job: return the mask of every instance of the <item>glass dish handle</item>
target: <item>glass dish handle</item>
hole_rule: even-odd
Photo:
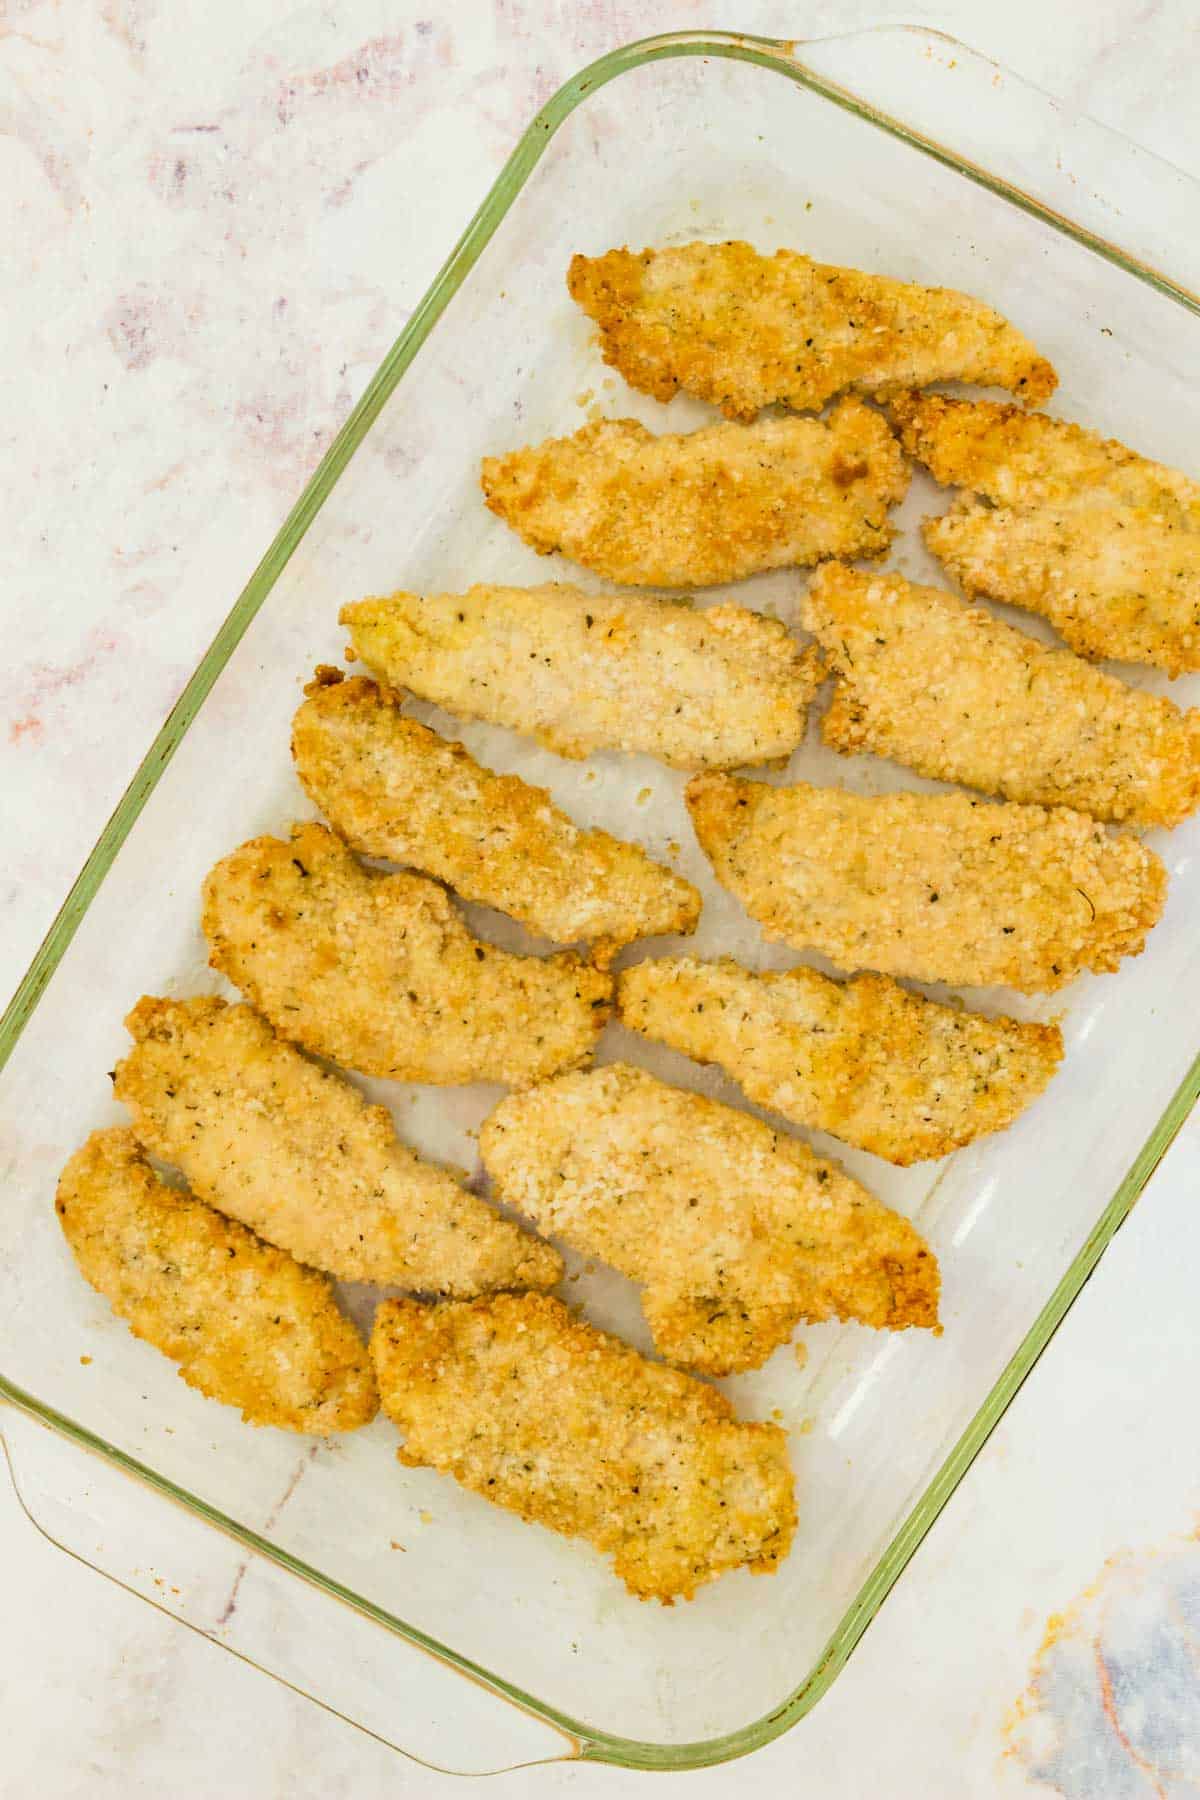
[[[1,1501],[12,1518],[17,1508],[48,1543],[304,1698],[409,1758],[440,1772],[481,1776],[579,1756],[582,1747],[576,1739],[443,1663],[437,1656],[392,1634],[381,1634],[377,1620],[319,1591],[260,1554],[15,1408],[0,1405],[0,1440],[14,1498]]]
[[[1196,177],[946,34],[917,25],[885,25],[824,38],[771,43],[830,88],[852,111],[884,115],[941,160],[967,165],[966,173],[990,190],[999,179],[1059,217],[1065,229],[1120,264],[1138,269],[1194,310],[1200,311],[1200,241],[1195,230]],[[1004,107],[994,104],[997,91],[1004,93]]]

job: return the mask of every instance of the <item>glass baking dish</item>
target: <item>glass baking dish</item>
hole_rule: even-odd
[[[850,1326],[801,1331],[807,1360],[780,1351],[765,1370],[724,1384],[746,1415],[779,1416],[791,1430],[802,1518],[792,1556],[769,1581],[734,1575],[673,1610],[636,1604],[592,1553],[522,1524],[427,1471],[401,1468],[387,1422],[328,1445],[259,1432],[184,1388],[171,1365],[134,1341],[74,1270],[52,1211],[58,1169],[89,1130],[117,1118],[105,1075],[126,1046],[120,1019],[140,993],[215,990],[197,925],[199,881],[241,839],[311,815],[288,762],[288,722],[313,663],[340,656],[339,603],[393,586],[546,579],[558,572],[487,515],[477,488],[482,453],[575,428],[592,408],[679,430],[707,416],[684,398],[663,411],[608,374],[562,280],[573,250],[732,235],[978,293],[1011,317],[1054,359],[1063,380],[1053,406],[1175,465],[1193,464],[1200,341],[1191,230],[1197,190],[1186,178],[934,33],[892,28],[804,47],[717,33],[661,37],[615,51],[570,81],[538,115],[271,547],[150,750],[0,1025],[5,1202],[0,1230],[0,1392],[26,1504],[44,1530],[96,1566],[142,1590],[152,1557],[125,1522],[131,1474],[205,1521],[202,1547],[178,1513],[166,1514],[159,1565],[204,1564],[172,1611],[391,1743],[439,1765],[478,1771],[561,1755],[679,1770],[746,1753],[787,1729],[824,1692],[1056,1327],[1197,1096],[1199,823],[1152,837],[1172,872],[1170,903],[1143,956],[1114,977],[1081,980],[1051,1003],[1002,1002],[1033,1017],[1063,1016],[1068,1058],[1049,1095],[1009,1132],[940,1163],[903,1171],[816,1139],[925,1230],[943,1261],[945,1335],[878,1335]],[[460,733],[483,760],[545,784],[574,813],[669,853],[706,894],[696,951],[787,965],[714,886],[685,823],[678,776],[642,758],[567,764],[500,730],[468,725]],[[499,1090],[374,1087],[418,1148],[475,1168],[474,1131]],[[790,772],[868,790],[922,785],[889,764],[828,754],[810,732]],[[630,1284],[573,1263],[571,1293],[595,1320],[647,1345]],[[733,1098],[719,1078],[610,1029],[603,1056],[629,1055],[689,1085]],[[936,579],[912,527],[942,500],[915,478],[891,564]],[[738,597],[793,622],[802,578],[788,572],[746,583]],[[478,929],[514,942],[503,921],[475,912]],[[102,1459],[79,1473],[71,1443]],[[1200,696],[1196,679],[1171,690],[1184,703]]]

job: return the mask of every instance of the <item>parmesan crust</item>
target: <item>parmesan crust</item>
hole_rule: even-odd
[[[571,435],[483,460],[482,486],[488,506],[540,554],[558,552],[609,580],[636,586],[710,586],[772,569],[814,563],[828,556],[878,556],[888,549],[893,533],[887,509],[907,492],[909,478],[902,455],[883,418],[858,400],[845,400],[827,420],[784,418],[706,427],[685,435],[656,436],[635,420],[600,420]]]
[[[408,1301],[385,1301],[377,1313],[371,1344],[385,1411],[406,1436],[399,1458],[410,1467],[430,1466],[501,1507],[565,1536],[584,1538],[614,1561],[615,1572],[638,1599],[692,1598],[698,1587],[741,1565],[756,1573],[772,1573],[789,1550],[797,1517],[785,1433],[775,1424],[737,1421],[729,1400],[702,1382],[644,1359],[625,1344],[576,1318],[555,1298],[527,1294],[429,1307]]]
[[[815,261],[790,249],[763,256],[745,241],[694,243],[663,249],[616,249],[596,258],[575,255],[566,280],[572,297],[599,326],[602,355],[636,388],[666,402],[680,389],[718,406],[731,419],[749,419],[772,403],[816,411],[842,390],[876,394],[950,379],[1005,388],[1028,404],[1041,404],[1057,386],[1056,372],[1019,331],[985,303],[952,289],[924,286]]]
[[[64,1233],[84,1277],[140,1337],[177,1363],[184,1382],[210,1398],[239,1408],[246,1422],[321,1436],[357,1428],[373,1419],[379,1403],[368,1353],[352,1323],[339,1312],[327,1280],[196,1199],[163,1183],[149,1166],[131,1130],[118,1128],[95,1132],[67,1163],[58,1186],[56,1209]]]
[[[949,514],[924,522],[925,541],[968,593],[1012,603],[1045,616],[1075,652],[1092,659],[1114,658],[1161,667],[1173,675],[1200,668],[1200,483],[1072,423],[999,405],[912,394],[894,400],[892,410],[908,452],[928,466],[936,481],[964,489]]]
[[[204,997],[181,1001],[143,997],[126,1021],[136,1046],[114,1071],[114,1094],[130,1111],[136,1136],[150,1153],[178,1166],[197,1196],[302,1261],[346,1280],[463,1296],[503,1287],[551,1287],[562,1276],[558,1254],[501,1217],[445,1170],[423,1162],[397,1138],[387,1108],[368,1105],[356,1088],[279,1039],[251,1008]]]
[[[356,651],[380,678],[456,713],[527,733],[558,755],[581,759],[603,749],[649,754],[687,770],[749,766],[789,756],[805,735],[806,709],[824,674],[818,652],[801,650],[782,623],[736,605],[720,604],[704,610],[638,595],[589,595],[564,584],[530,588],[475,586],[464,595],[399,593],[346,605],[341,614]]]
[[[268,836],[249,841],[216,866],[205,883],[203,927],[211,948],[211,960],[285,1037],[320,1055],[375,1077],[446,1084],[490,1080],[522,1085],[589,1060],[610,1009],[612,979],[571,952],[545,958],[518,956],[473,938],[441,886],[410,873],[383,875],[363,867],[335,834],[319,824],[295,826],[289,843]]]
[[[602,831],[582,828],[553,804],[547,791],[480,766],[460,743],[451,743],[401,712],[398,697],[361,677],[343,681],[336,671],[319,671],[293,721],[292,752],[298,774],[309,796],[356,851],[419,868],[471,900],[505,911],[534,932],[563,943],[596,940],[606,955],[641,936],[692,932],[700,913],[700,897],[690,883],[654,861],[641,848]]]
[[[803,622],[817,637],[839,679],[834,699],[821,724],[825,743],[844,753],[867,751],[896,759],[926,776],[958,782],[1005,799],[1072,806],[1095,817],[1140,826],[1175,826],[1200,805],[1200,710],[1182,711],[1169,700],[1138,691],[1066,651],[1048,647],[953,595],[887,574],[865,574],[831,563],[815,574],[803,605]]]
[[[1111,835],[1096,821],[1071,809],[981,802],[964,795],[889,794],[872,798],[803,784],[782,788],[710,774],[692,779],[686,794],[697,836],[719,879],[774,939],[821,951],[840,967],[967,985],[1003,984],[1028,993],[1056,991],[1081,971],[1112,972],[1124,956],[1139,954],[1165,902],[1166,872],[1160,859],[1131,835]]]
[[[900,1166],[939,1157],[1010,1124],[1048,1084],[1063,1056],[1062,1034],[1058,1027],[966,1012],[909,992],[884,976],[864,974],[841,984],[805,966],[783,973],[752,973],[728,958],[714,964],[685,958],[644,961],[619,977],[618,1004],[622,1023],[701,1062],[718,1064],[737,1080],[750,1100],[810,1129],[822,1130]]]
[[[598,1256],[644,1286],[643,1308],[656,1345],[668,1360],[707,1375],[723,1375],[760,1366],[801,1320],[852,1319],[880,1328],[937,1327],[938,1262],[915,1229],[840,1169],[745,1113],[659,1082],[641,1069],[615,1063],[582,1075],[568,1075],[501,1103],[481,1129],[480,1150],[499,1197],[585,1255]]]

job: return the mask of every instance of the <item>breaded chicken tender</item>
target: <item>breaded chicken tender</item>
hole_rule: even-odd
[[[602,355],[635,387],[665,402],[681,389],[720,407],[729,419],[752,419],[761,408],[778,402],[799,410],[817,410],[843,389],[875,394],[947,380],[1004,387],[1030,405],[1042,403],[1058,384],[1054,369],[1026,338],[993,309],[965,294],[822,263],[786,248],[764,256],[746,242],[730,241],[572,257],[567,279],[571,296],[599,326]]]
[[[385,1411],[406,1436],[399,1460],[412,1467],[430,1466],[495,1504],[568,1537],[582,1537],[607,1556],[633,1596],[670,1603],[734,1568],[770,1574],[789,1551],[797,1517],[785,1433],[775,1424],[736,1420],[731,1403],[710,1386],[644,1358],[614,1337],[593,1328],[552,1297],[526,1294],[432,1306],[388,1300],[377,1311],[371,1345]]]
[[[501,1287],[553,1287],[563,1270],[557,1253],[500,1216],[445,1170],[425,1162],[397,1138],[388,1109],[368,1104],[358,1090],[281,1040],[251,1008],[208,997],[177,1001],[144,997],[125,1020],[136,1046],[114,1072],[114,1094],[131,1112],[135,1135],[150,1153],[179,1167],[197,1196],[302,1261],[342,1279],[466,1297]]]
[[[612,979],[570,952],[544,958],[518,956],[473,938],[441,886],[415,874],[380,874],[363,866],[335,834],[317,823],[294,827],[290,843],[269,836],[251,840],[215,866],[205,882],[202,922],[214,966],[227,976],[280,1033],[312,1052],[372,1076],[444,1084],[489,1080],[522,1085],[589,1060],[610,1010]]]
[[[803,738],[808,704],[824,676],[819,652],[801,649],[781,622],[725,602],[704,610],[638,595],[590,595],[560,583],[525,589],[477,585],[461,596],[400,593],[350,604],[341,611],[357,653],[378,676],[460,716],[481,719],[531,735],[556,754],[581,759],[602,748],[651,755],[688,770],[748,766],[789,756]]]
[[[1048,1084],[1063,1056],[1059,1027],[968,1013],[909,992],[885,976],[864,974],[841,984],[805,966],[783,973],[753,973],[727,958],[715,964],[684,958],[642,961],[619,976],[618,1005],[622,1023],[701,1062],[720,1064],[741,1086],[750,1100],[810,1129],[822,1130],[900,1166],[936,1158],[1010,1124]]]
[[[481,767],[460,743],[448,742],[401,711],[397,696],[361,677],[343,681],[336,670],[321,670],[293,721],[292,751],[298,775],[310,797],[357,852],[413,866],[448,884],[465,898],[497,908],[539,934],[563,942],[594,940],[605,956],[640,936],[692,932],[700,915],[700,897],[692,885],[652,859],[641,848],[602,831],[582,828],[551,802],[548,791]]]
[[[1200,806],[1200,709],[1184,713],[1169,700],[1138,691],[1062,649],[1052,649],[947,592],[911,584],[895,574],[865,574],[831,563],[815,574],[803,604],[803,624],[816,635],[838,677],[834,699],[821,724],[825,743],[844,753],[867,751],[893,758],[928,777],[954,781],[1006,799],[1072,806],[1097,818],[1142,826],[1174,826]]]
[[[656,1346],[668,1361],[715,1377],[758,1367],[800,1322],[836,1318],[888,1329],[937,1326],[938,1262],[915,1228],[840,1169],[745,1113],[660,1082],[641,1069],[616,1063],[584,1074],[564,1076],[501,1103],[483,1124],[479,1146],[498,1196],[578,1251],[602,1259],[644,1286],[643,1309]]]
[[[972,985],[1004,984],[1026,993],[1053,992],[1084,970],[1111,972],[1124,956],[1138,955],[1165,902],[1166,872],[1160,859],[1130,834],[1111,835],[1095,820],[1070,809],[984,802],[962,795],[895,793],[872,797],[802,784],[783,788],[711,774],[692,778],[686,797],[698,838],[718,877],[773,939],[821,951],[844,970],[866,969],[928,981]]]
[[[569,436],[483,460],[482,484],[488,506],[540,554],[558,552],[609,580],[634,586],[701,587],[740,579],[761,571],[815,563],[826,557],[874,557],[887,551],[893,532],[887,509],[905,496],[910,478],[898,446],[882,417],[858,400],[845,400],[827,420],[786,418],[709,426],[684,435],[654,435],[634,419],[596,421]]]
[[[896,398],[891,408],[908,452],[926,465],[938,482],[966,489],[946,516],[927,519],[922,529],[927,543],[968,593],[1008,602],[1045,616],[1075,652],[1093,659],[1114,658],[1161,667],[1173,675],[1200,668],[1200,483],[1068,421],[990,403],[970,403],[932,395],[909,395]]]
[[[83,1275],[139,1337],[176,1362],[184,1382],[208,1397],[239,1408],[246,1422],[321,1436],[357,1428],[373,1419],[379,1404],[370,1360],[353,1324],[339,1312],[326,1279],[187,1194],[166,1185],[150,1168],[131,1130],[118,1128],[95,1132],[68,1162],[59,1183],[55,1210]]]

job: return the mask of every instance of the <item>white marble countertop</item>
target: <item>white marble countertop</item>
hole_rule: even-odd
[[[0,807],[8,853],[0,882],[0,989],[14,985],[141,754],[273,531],[534,109],[573,69],[621,40],[706,23],[797,38],[895,19],[943,28],[1190,171],[1200,172],[1196,10],[1185,0],[875,6],[750,0],[721,9],[684,0],[429,0],[205,0],[11,0],[0,27],[0,197],[8,255],[0,430],[6,445],[6,654],[0,678]],[[688,1776],[697,1792],[858,1797],[1062,1793],[1072,1800],[1200,1795],[1200,1450],[1193,1418],[1200,1123],[1184,1131],[1084,1294],[829,1695],[790,1735],[744,1763]],[[3,1795],[335,1796],[453,1791],[448,1780],[407,1762],[72,1562],[40,1538],[0,1480],[0,1555],[7,1597],[0,1646]],[[651,1777],[564,1765],[494,1778],[495,1795],[649,1791]],[[345,194],[326,206],[333,168]],[[220,153],[204,141],[220,118]],[[131,1489],[130,1508],[158,1505]]]

